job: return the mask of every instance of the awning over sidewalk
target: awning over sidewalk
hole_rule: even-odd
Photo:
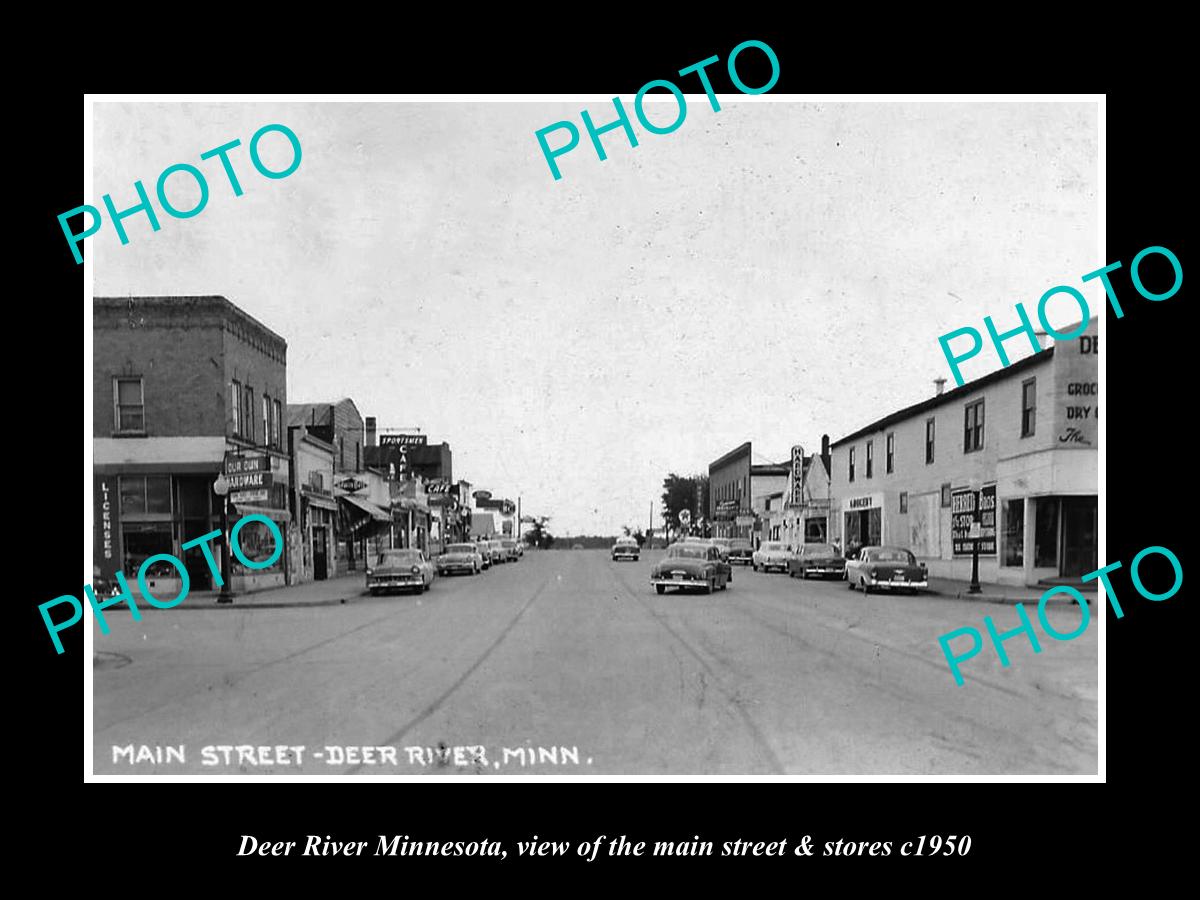
[[[342,495],[337,497],[338,501],[354,508],[359,514],[364,513],[375,521],[390,522],[392,518],[388,512],[370,501],[353,495]],[[352,511],[343,506],[344,511],[350,512]]]
[[[238,515],[242,517],[254,514],[264,516],[274,521],[287,523],[291,521],[291,515],[289,510],[243,504],[234,504]]]
[[[312,493],[302,490],[301,496],[311,506],[332,511],[336,511],[337,507],[335,499],[328,495]]]
[[[397,510],[414,511],[424,515],[430,515],[430,508],[426,505],[417,500],[405,497],[400,497],[392,499],[392,509]]]

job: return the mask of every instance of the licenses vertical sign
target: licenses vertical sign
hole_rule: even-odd
[[[95,475],[94,479],[95,527],[93,560],[100,568],[101,577],[112,579],[121,568],[121,558],[117,475]]]

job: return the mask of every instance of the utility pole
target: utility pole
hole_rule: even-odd
[[[647,549],[653,549],[653,542],[652,538],[653,534],[653,515],[654,503],[651,499],[650,506],[650,513],[648,530],[647,535]]]

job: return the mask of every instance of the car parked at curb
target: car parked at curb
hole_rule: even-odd
[[[670,546],[665,557],[652,568],[650,580],[658,595],[664,594],[668,586],[679,590],[699,590],[706,594],[727,589],[731,573],[729,563],[721,559],[719,549],[710,543],[692,542],[680,542]]]
[[[477,575],[485,568],[483,557],[477,545],[469,543],[449,544],[442,554],[437,557],[436,566],[439,575],[445,575],[455,572],[464,572],[470,575]]]
[[[514,540],[504,539],[499,542],[505,553],[505,561],[510,561],[515,562],[519,560],[521,555],[518,542]]]
[[[769,541],[762,543],[759,549],[752,554],[751,562],[753,570],[767,572],[773,570],[784,572],[788,571],[789,561],[792,555],[790,549],[785,543]]]
[[[425,556],[424,552],[418,549],[408,548],[404,549],[387,549],[380,552],[374,565],[366,570],[366,587],[374,597],[386,591],[408,591],[414,593],[423,593],[429,589],[435,576],[434,567]]]
[[[862,588],[865,594],[880,589],[905,590],[915,594],[920,590],[928,588],[928,572],[924,563],[919,563],[911,551],[901,548],[886,546],[865,546],[860,551],[857,558],[846,562],[845,571],[849,589]]]
[[[846,561],[834,545],[827,543],[812,543],[803,545],[790,559],[788,565],[788,573],[790,577],[798,577],[805,579],[813,576],[825,578],[832,577],[841,579],[845,577]]]

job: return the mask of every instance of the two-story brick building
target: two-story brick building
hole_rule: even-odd
[[[707,511],[713,537],[763,538],[762,531],[764,526],[761,514],[765,507],[766,497],[786,491],[790,469],[789,465],[763,464],[752,464],[752,442],[745,442],[712,462],[709,467]]]
[[[286,584],[293,564],[291,516],[288,507],[289,457],[282,413],[286,406],[286,340],[221,296],[98,297],[93,300],[93,443],[97,533],[95,561],[105,577],[122,570],[132,582],[143,560],[157,554],[170,554],[184,561],[194,591],[214,588],[213,578],[199,545],[183,552],[183,543],[220,528],[224,499],[212,489],[228,458],[260,458],[267,487],[230,493],[229,524],[250,513],[264,514],[278,524],[287,544],[279,560],[266,570],[245,569],[231,554],[231,587],[235,592]],[[239,542],[251,559],[265,558],[274,550],[268,529],[256,521],[240,531]],[[171,597],[179,586],[168,565],[147,580],[156,594]]]
[[[1034,585],[1044,579],[1075,578],[1098,567],[1098,338],[1095,318],[1079,337],[1055,343],[1000,370],[875,421],[831,444],[831,536],[841,538],[844,548],[880,543],[905,547],[925,561],[934,576],[970,578],[973,520],[979,523],[980,578],[988,582]]]

